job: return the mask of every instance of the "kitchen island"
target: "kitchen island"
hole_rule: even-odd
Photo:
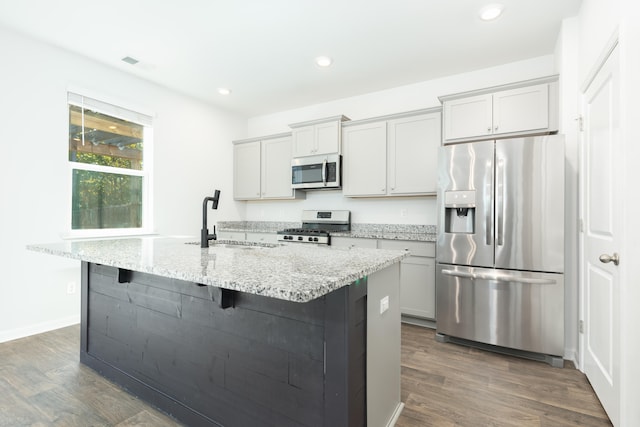
[[[140,238],[76,241],[28,246],[32,250],[82,261],[81,362],[188,425],[259,426],[383,426],[392,424],[402,408],[400,400],[400,364],[399,261],[408,254],[403,251],[386,251],[369,249],[271,245],[217,241],[205,249],[179,238],[148,237]]]

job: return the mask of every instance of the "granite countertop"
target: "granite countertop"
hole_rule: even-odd
[[[218,240],[209,248],[201,249],[199,243],[189,239],[166,237],[138,237],[133,238],[94,240],[73,240],[56,243],[27,245],[28,250],[54,255],[213,286],[302,303],[318,298],[399,261],[409,254],[403,251],[307,245],[272,245]]]
[[[416,241],[429,242],[433,242],[437,241],[436,227],[432,225],[398,224],[380,224],[352,223],[350,232],[330,232],[331,237],[343,237]],[[249,232],[256,232],[273,233],[286,228],[296,228],[302,225],[298,222],[244,221],[222,221],[218,223],[218,231]]]
[[[357,231],[343,232],[332,232],[331,237],[342,237],[361,238],[376,239],[399,240],[417,241],[426,242],[436,242],[438,236],[434,233],[419,233],[401,232],[378,230],[365,231],[361,230]]]

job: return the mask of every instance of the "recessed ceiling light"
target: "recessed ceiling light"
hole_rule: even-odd
[[[489,21],[497,19],[503,12],[504,8],[503,4],[491,4],[485,6],[479,10],[478,14],[480,18],[485,21]]]
[[[231,90],[227,88],[218,88],[218,93],[221,95],[229,95],[231,92]]]
[[[332,64],[332,60],[330,57],[324,56],[320,56],[316,58],[315,57],[315,61],[318,66],[323,67],[327,67],[331,65]]]
[[[127,56],[121,59],[122,61],[132,65],[134,65],[136,64],[140,61],[136,59],[128,56]]]

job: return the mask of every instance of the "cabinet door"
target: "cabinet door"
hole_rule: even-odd
[[[349,247],[368,248],[377,249],[377,240],[375,239],[362,238],[342,237],[331,237],[331,246],[338,247]]]
[[[490,135],[492,132],[492,94],[481,95],[443,102],[444,111],[444,140],[451,140]]]
[[[293,191],[291,187],[291,163],[292,141],[291,137],[262,140],[261,198],[293,198]]]
[[[246,240],[251,242],[272,243],[277,243],[277,235],[274,231],[274,233],[252,232],[247,232],[246,235]]]
[[[517,132],[541,130],[549,127],[549,84],[541,84],[533,86],[497,92],[493,96],[493,134],[499,134]]]
[[[314,127],[312,126],[306,126],[304,127],[296,128],[292,130],[293,146],[293,157],[300,157],[314,155],[316,148],[315,140]]]
[[[223,240],[244,241],[245,239],[245,233],[243,232],[229,231],[218,231],[217,236],[218,240]]]
[[[386,168],[386,137],[386,122],[374,122],[351,126],[343,128],[343,195],[348,196],[381,196],[386,194],[386,183],[387,179]]]
[[[398,119],[388,121],[388,162],[389,194],[401,195],[406,194],[435,194],[437,190],[437,168],[438,148],[441,142],[441,113],[428,114]]]
[[[401,261],[401,292],[400,301],[402,315],[431,319],[435,319],[435,242],[392,240],[379,240],[379,249],[400,250],[410,251],[411,255]]]
[[[401,289],[400,300],[401,310],[401,314],[429,319],[435,319],[435,258],[413,257],[411,256],[401,261]]]
[[[259,141],[234,145],[234,199],[243,200],[257,199],[260,198],[261,186],[260,182],[261,176],[260,168],[261,166],[261,145]]]
[[[340,153],[340,123],[336,121],[331,122],[319,124],[314,126],[315,148],[316,149],[315,154],[323,154]]]

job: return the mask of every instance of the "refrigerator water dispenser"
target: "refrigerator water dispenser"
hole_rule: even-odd
[[[474,234],[475,230],[476,198],[476,193],[474,189],[469,191],[444,191],[444,202],[445,214],[444,229],[445,233],[451,233]]]

